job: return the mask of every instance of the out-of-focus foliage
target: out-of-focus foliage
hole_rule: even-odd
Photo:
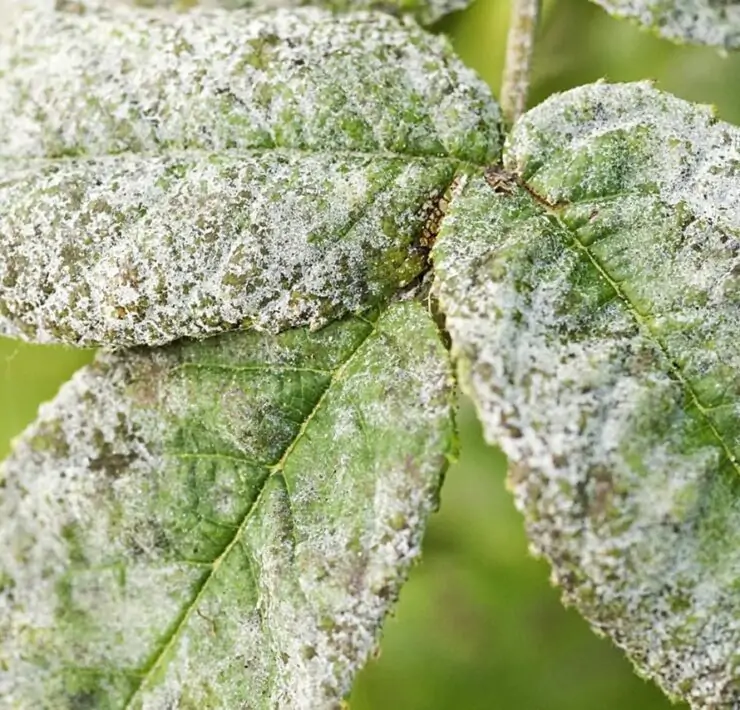
[[[655,79],[659,87],[692,102],[716,104],[721,118],[740,125],[740,94],[736,90],[740,69],[740,53],[722,57],[712,47],[678,46],[639,30],[629,22],[612,18],[597,6],[577,0],[545,0],[542,22],[535,48],[533,84],[528,106],[534,106],[553,93],[605,78],[613,82]],[[467,65],[477,70],[498,94],[504,54],[508,3],[504,0],[478,0],[469,10],[452,16],[439,26],[451,36],[458,54]]]
[[[417,567],[402,594],[396,617],[387,626],[381,657],[365,670],[351,699],[352,710],[400,709],[407,710],[594,710],[666,710],[671,707],[658,690],[634,676],[627,661],[609,643],[594,636],[575,612],[564,610],[548,582],[546,565],[528,558],[521,520],[504,488],[504,462],[500,454],[485,447],[471,413],[466,408],[460,418],[463,452],[460,462],[449,470],[440,513],[434,517],[427,537],[423,564]],[[740,124],[740,94],[733,90],[740,75],[740,55],[720,58],[713,49],[673,46],[611,17],[585,0],[559,0],[546,5],[535,57],[535,72],[531,106],[553,93],[604,77],[614,82],[655,78],[659,87],[692,101],[716,104],[723,119]],[[33,419],[39,403],[52,397],[61,383],[91,354],[62,348],[36,347],[0,340],[0,458],[7,453],[9,441]],[[507,0],[479,0],[470,9],[446,20],[440,28],[450,34],[461,57],[497,90],[503,58]]]

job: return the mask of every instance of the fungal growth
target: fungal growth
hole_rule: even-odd
[[[257,15],[211,11],[145,13],[119,9],[81,14],[28,11],[0,38],[0,184],[2,255],[0,262],[0,333],[30,340],[112,348],[163,344],[181,337],[203,337],[243,326],[272,331],[303,325],[317,326],[384,301],[427,268],[415,247],[426,225],[425,205],[442,195],[459,171],[494,160],[500,151],[499,112],[486,86],[455,57],[445,42],[423,32],[415,24],[380,15],[335,16],[317,9]]]
[[[740,339],[740,130],[647,84],[595,84],[552,97],[515,121],[504,145],[499,108],[484,83],[455,56],[446,40],[426,33],[405,11],[429,22],[464,0],[391,0],[381,6],[392,13],[265,8],[298,0],[227,0],[233,11],[198,3],[146,1],[149,10],[113,0],[21,0],[0,28],[0,336],[108,349],[71,379],[20,437],[0,470],[0,697],[9,710],[36,708],[336,710],[377,642],[379,630],[419,549],[448,462],[455,453],[451,351],[462,388],[473,398],[489,442],[501,445],[511,461],[509,481],[535,551],[549,560],[566,599],[626,651],[641,673],[696,708],[740,708]],[[730,47],[737,43],[735,7],[679,3],[618,8],[671,36]],[[377,8],[377,0],[327,0],[329,9]]]
[[[253,707],[334,708],[375,646],[382,622],[420,548],[421,535],[430,512],[436,507],[441,477],[455,446],[452,420],[453,378],[433,321],[418,303],[403,303],[367,317],[339,321],[316,333],[297,328],[277,336],[243,332],[147,351],[103,355],[66,384],[19,441],[0,471],[0,692],[6,708],[50,707],[71,710],[84,703],[97,708],[236,708],[248,699]]]
[[[740,181],[737,174],[740,130],[715,120],[709,110],[680,101],[645,84],[619,85],[596,84],[555,96],[524,116],[509,135],[503,165],[527,184],[508,191],[493,191],[483,178],[471,178],[455,193],[434,250],[438,296],[451,337],[463,388],[473,397],[489,441],[500,444],[511,461],[510,483],[535,551],[549,559],[566,602],[577,606],[599,632],[606,633],[630,655],[640,673],[656,680],[671,697],[687,699],[695,708],[734,707],[740,703],[740,675],[735,660],[740,640],[738,577],[740,570],[740,413],[738,275],[740,271]]]
[[[734,50],[740,48],[740,4],[731,0],[671,0],[667,3],[663,0],[593,0],[614,16],[629,19],[662,37],[675,42],[707,45],[726,50]]]
[[[304,0],[0,0],[0,9],[7,3],[23,3],[33,6],[79,13],[112,9],[123,6],[135,6],[146,10],[171,9],[181,12],[188,11],[196,7],[206,9],[221,8],[231,10],[269,11],[290,8],[302,8],[308,4],[336,12],[371,11],[380,11],[394,15],[410,15],[423,25],[433,24],[449,13],[461,10],[471,4],[471,0],[318,0],[308,3]]]

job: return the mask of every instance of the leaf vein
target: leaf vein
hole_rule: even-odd
[[[172,450],[165,453],[175,458],[186,460],[225,460],[252,465],[261,468],[269,468],[270,463],[246,456],[214,452],[200,452],[178,451]]]
[[[174,650],[192,616],[196,611],[200,602],[210,587],[210,583],[214,578],[220,567],[241,539],[254,511],[258,508],[265,490],[267,481],[275,474],[282,474],[287,461],[305,434],[313,419],[323,406],[331,390],[341,379],[347,368],[371,337],[377,333],[377,323],[373,323],[372,326],[346,358],[334,371],[329,381],[293,439],[287,447],[278,462],[270,468],[270,475],[266,476],[253,503],[241,519],[234,535],[210,566],[210,571],[204,575],[190,602],[185,606],[178,620],[168,635],[159,651],[142,673],[140,682],[135,687],[124,705],[124,710],[133,710],[134,702],[164,663],[169,653]]]
[[[216,363],[193,363],[184,363],[173,369],[173,372],[184,370],[194,370],[218,373],[219,372],[237,373],[252,372],[281,373],[303,373],[316,374],[326,376],[331,376],[332,372],[331,370],[306,367],[300,367],[276,364],[239,366]]]
[[[704,406],[695,390],[680,367],[675,361],[666,345],[650,326],[650,318],[643,314],[639,310],[622,288],[619,283],[593,253],[589,246],[580,240],[576,231],[570,228],[562,219],[554,206],[548,206],[546,198],[539,196],[544,210],[555,219],[560,227],[571,236],[571,240],[576,249],[584,255],[599,274],[609,285],[632,316],[640,328],[659,349],[666,358],[670,372],[680,384],[694,405],[714,437],[720,445],[736,472],[740,475],[740,463],[722,434],[710,415],[711,409]]]
[[[217,156],[222,157],[258,157],[264,154],[273,154],[288,157],[304,157],[325,156],[349,159],[379,159],[409,161],[428,161],[436,163],[450,163],[471,168],[478,168],[487,166],[487,160],[479,163],[445,155],[418,152],[408,153],[384,150],[375,151],[337,150],[330,151],[294,148],[280,148],[256,147],[235,150],[231,149],[220,151],[193,148],[169,151],[165,153],[154,151],[124,151],[104,154],[64,155],[49,157],[26,157],[20,159],[16,156],[0,155],[0,165],[6,164],[23,168],[47,164],[51,165],[69,163],[84,163],[128,157],[182,159],[190,156],[203,157]],[[11,179],[6,182],[11,185],[15,180]]]

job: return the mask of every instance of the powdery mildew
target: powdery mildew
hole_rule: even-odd
[[[139,343],[162,344],[184,336],[201,337],[244,325],[273,332],[301,322],[316,327],[349,311],[357,311],[394,293],[425,269],[425,251],[417,243],[433,198],[453,178],[454,167],[436,160],[271,152],[263,154],[193,155],[159,158],[126,155],[121,157],[37,167],[0,187],[0,229],[7,258],[0,264],[0,331],[6,335],[42,342],[62,341],[82,346],[124,347]]]
[[[4,707],[15,710],[33,707],[76,708],[82,704],[110,708],[238,708],[334,708],[349,689],[352,677],[374,649],[380,624],[396,597],[410,563],[418,556],[422,531],[431,512],[454,437],[451,419],[452,376],[434,324],[419,304],[403,302],[369,321],[358,319],[336,323],[317,333],[294,329],[278,336],[243,333],[146,352],[102,356],[74,377],[18,441],[0,472],[0,689]]]
[[[281,148],[328,152],[343,150],[448,157],[479,162],[489,160],[499,138],[494,130],[498,117],[486,85],[454,56],[447,41],[424,32],[414,22],[376,13],[355,13],[338,16],[316,9],[256,13],[195,10],[183,14],[118,7],[81,15],[30,9],[3,30],[0,63],[4,74],[0,89],[0,156],[9,157],[101,156],[123,152],[167,152],[185,148],[214,151]]]
[[[633,20],[664,38],[677,42],[702,44],[727,49],[737,49],[740,45],[740,4],[725,0],[721,2],[714,0],[627,0],[594,0],[612,15]]]
[[[315,326],[378,301],[415,278],[426,266],[418,243],[433,204],[462,165],[489,162],[499,152],[498,111],[485,85],[456,59],[447,43],[422,31],[414,22],[366,12],[339,17],[315,9],[258,15],[200,10],[183,13],[116,8],[80,14],[29,9],[1,30],[0,47],[0,171],[3,175],[0,222],[4,253],[0,266],[0,333],[39,341],[113,347],[163,344],[183,335],[199,337],[246,325],[271,330],[302,324]]]
[[[0,14],[6,5],[24,3],[28,5],[50,9],[56,8],[76,12],[106,9],[122,5],[134,5],[141,8],[172,8],[179,11],[186,11],[195,7],[266,11],[282,8],[297,8],[308,4],[303,0],[0,0]],[[337,12],[343,12],[369,10],[379,10],[387,13],[413,15],[421,24],[432,24],[451,12],[463,9],[470,4],[471,0],[318,0],[310,3],[313,7],[321,7]]]
[[[594,626],[627,651],[640,673],[657,681],[668,694],[699,708],[740,708],[738,580],[740,573],[740,407],[740,360],[737,276],[740,271],[740,180],[740,132],[700,109],[645,85],[596,84],[553,97],[523,117],[510,134],[503,162],[528,184],[510,194],[496,193],[480,177],[465,182],[453,199],[434,251],[438,292],[459,362],[462,383],[476,402],[489,442],[500,443],[511,460],[510,484],[525,518],[533,550],[549,559],[566,602],[575,604]]]

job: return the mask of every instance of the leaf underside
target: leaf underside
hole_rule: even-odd
[[[740,130],[714,119],[709,110],[691,105],[644,84],[618,85],[595,84],[555,96],[524,116],[509,136],[503,164],[513,174],[506,185],[473,177],[455,193],[433,254],[438,280],[436,287],[459,364],[461,384],[473,396],[489,442],[501,444],[511,461],[509,480],[535,550],[549,559],[566,601],[576,605],[595,627],[625,649],[642,675],[655,679],[670,696],[687,700],[696,708],[740,705],[740,597],[737,584],[740,573],[740,339]]]
[[[349,690],[351,678],[375,647],[378,629],[418,549],[425,521],[436,504],[441,476],[454,443],[451,409],[453,386],[447,355],[423,306],[408,301],[371,316],[340,321],[315,334],[301,328],[278,335],[239,333],[152,350],[103,355],[73,378],[19,440],[0,474],[0,693],[6,708],[237,708],[330,708]]]
[[[184,14],[123,10],[83,14],[28,10],[0,33],[0,334],[36,341],[114,348],[164,344],[180,337],[199,337],[246,326],[272,331],[307,324],[313,327],[381,302],[420,276],[426,267],[426,233],[442,196],[456,173],[494,160],[500,152],[499,112],[486,86],[455,57],[446,41],[423,32],[415,23],[380,14],[335,15],[315,9],[258,14],[195,10]]]
[[[614,16],[632,20],[663,38],[676,42],[706,45],[729,50],[739,49],[740,45],[740,3],[724,0],[612,0],[592,0]]]

